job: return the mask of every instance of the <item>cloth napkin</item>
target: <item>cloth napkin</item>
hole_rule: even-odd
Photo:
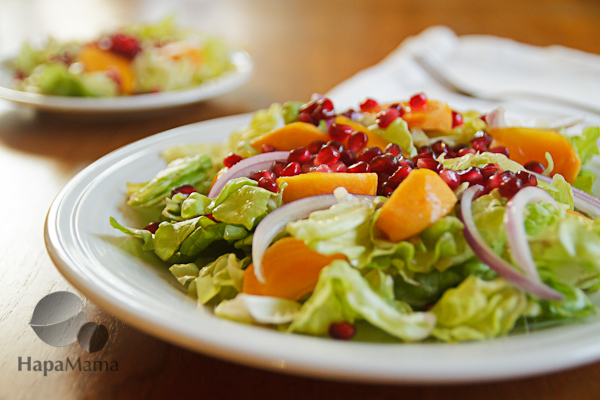
[[[588,113],[559,106],[527,100],[511,100],[505,103],[495,103],[469,98],[449,92],[432,78],[412,57],[413,52],[420,52],[435,60],[437,65],[443,66],[446,75],[462,85],[486,93],[524,91],[539,94],[546,94],[600,107],[600,56],[556,45],[545,47],[532,46],[504,38],[482,35],[457,36],[450,28],[437,26],[427,29],[417,36],[410,37],[378,64],[360,72],[331,90],[328,94],[338,109],[356,108],[367,96],[382,102],[404,100],[419,92],[424,92],[431,98],[446,101],[456,110],[475,109],[486,112],[498,105],[503,105],[508,115],[526,108],[531,115],[531,108],[536,109],[539,116],[546,117],[558,113],[562,116],[576,113],[586,116],[586,124],[600,124],[600,115]]]

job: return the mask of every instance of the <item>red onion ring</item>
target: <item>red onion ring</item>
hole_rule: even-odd
[[[501,258],[492,251],[481,236],[476,226],[472,212],[472,204],[474,197],[484,188],[479,185],[474,185],[466,190],[463,194],[460,206],[461,214],[461,218],[465,226],[464,232],[464,236],[467,242],[474,252],[477,257],[486,264],[500,276],[527,292],[533,294],[541,299],[556,300],[562,300],[563,296],[560,293],[540,282],[532,279],[523,275],[510,264]]]
[[[286,162],[290,152],[284,151],[278,151],[276,152],[265,153],[250,157],[240,161],[227,170],[221,177],[219,177],[211,189],[208,195],[209,198],[216,198],[225,185],[232,179],[243,177],[248,177],[251,172],[268,169],[274,161],[281,161]]]
[[[571,187],[573,192],[574,200],[574,204],[576,209],[590,216],[595,217],[600,217],[600,199],[583,191],[575,187]],[[534,174],[537,178],[539,180],[549,184],[552,182],[552,179],[532,171],[527,172]]]
[[[507,203],[503,221],[506,228],[508,243],[512,253],[514,261],[520,266],[528,277],[537,281],[540,281],[536,266],[534,262],[528,242],[525,227],[524,219],[525,208],[529,203],[543,201],[550,203],[558,208],[557,202],[547,192],[540,188],[536,187],[527,187],[522,189]]]
[[[258,225],[254,233],[252,245],[252,257],[255,275],[259,282],[265,283],[261,262],[265,251],[270,245],[272,241],[284,228],[288,222],[295,221],[306,218],[313,212],[320,210],[326,209],[338,203],[338,201],[334,194],[326,194],[322,195],[317,195],[294,201],[280,207],[267,215]],[[355,195],[355,197],[368,199],[372,201],[377,196],[363,195]]]

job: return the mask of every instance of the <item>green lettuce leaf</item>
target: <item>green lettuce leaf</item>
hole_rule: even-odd
[[[467,154],[461,157],[452,158],[443,160],[442,162],[444,169],[461,170],[471,167],[482,167],[489,163],[493,163],[499,165],[502,170],[508,170],[513,172],[517,172],[525,168],[516,162],[509,159],[504,155],[495,153],[483,152],[482,153],[472,154]]]
[[[382,128],[375,124],[368,127],[369,130],[381,136],[388,141],[399,145],[402,149],[404,154],[412,157],[417,154],[407,123],[402,118],[397,118],[386,128]]]
[[[596,179],[596,175],[592,171],[585,169],[581,169],[574,183],[573,182],[573,187],[577,188],[586,192],[586,193],[593,194],[593,187]]]
[[[591,161],[592,157],[600,154],[598,147],[598,140],[600,137],[600,127],[587,127],[582,130],[581,135],[572,136],[568,138],[579,155],[582,165],[584,165]]]
[[[149,231],[144,229],[140,229],[128,228],[123,226],[117,222],[115,218],[110,217],[110,225],[114,228],[119,230],[124,233],[135,237],[143,240],[144,242],[142,249],[145,250],[154,250],[154,238],[153,234]]]
[[[169,270],[178,281],[178,282],[184,286],[197,278],[199,274],[199,270],[197,266],[193,263],[186,264],[177,264],[170,266]]]
[[[318,335],[326,334],[330,324],[334,322],[347,321],[352,322],[363,319],[382,330],[405,341],[417,341],[428,337],[435,323],[435,319],[431,313],[418,313],[402,314],[371,288],[369,284],[356,269],[352,268],[346,261],[336,260],[322,270],[316,287],[312,295],[302,306],[298,314],[290,326],[288,331],[293,331]]]
[[[298,121],[299,112],[301,107],[307,103],[295,101],[289,101],[285,103],[284,102],[282,110],[282,114],[285,124],[289,124]]]
[[[244,323],[276,324],[283,324],[291,322],[297,314],[301,306],[299,303],[287,299],[264,296],[257,296],[240,293],[232,300],[227,300],[222,302],[216,307],[214,311],[217,316]]]
[[[198,276],[195,281],[195,288],[199,303],[205,304],[212,300],[219,302],[223,300],[234,298],[242,289],[243,270],[250,262],[250,258],[238,259],[234,253],[224,254],[213,262],[207,265],[200,270]]]
[[[229,139],[227,148],[244,158],[249,157],[258,153],[249,143],[254,140],[273,130],[278,127],[283,126],[284,122],[282,114],[282,107],[279,103],[274,103],[267,109],[262,109],[255,112],[249,125],[245,129],[232,133]]]

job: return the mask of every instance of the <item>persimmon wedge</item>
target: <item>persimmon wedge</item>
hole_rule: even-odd
[[[432,100],[428,100],[425,106],[421,108],[410,107],[409,102],[403,103],[408,111],[401,117],[407,121],[409,128],[417,127],[422,129],[425,131],[438,131],[446,134],[452,130],[452,111],[446,103]]]
[[[77,58],[77,61],[83,64],[85,71],[89,72],[104,71],[111,71],[117,76],[120,86],[122,92],[130,95],[133,91],[134,76],[130,66],[130,61],[125,57],[107,50],[104,50],[94,44],[88,44],[82,49]]]
[[[252,141],[250,144],[254,149],[260,152],[263,145],[268,145],[273,147],[280,151],[290,151],[300,147],[307,146],[312,142],[318,140],[325,142],[329,141],[330,137],[324,132],[317,127],[309,123],[301,122],[293,122],[270,132]]]
[[[416,169],[410,173],[392,194],[382,207],[377,224],[378,229],[392,242],[399,242],[419,233],[433,224],[442,217],[450,213],[457,201],[454,193],[436,172],[426,169]]]
[[[337,187],[344,187],[350,193],[354,194],[375,195],[377,192],[377,185],[378,181],[377,174],[373,173],[328,173],[314,172],[288,177],[279,177],[276,184],[280,185],[282,181],[287,183],[287,187],[284,189],[282,197],[285,204],[302,198],[324,194],[331,194]]]
[[[545,167],[549,166],[545,157],[546,151],[550,154],[554,163],[552,174],[561,174],[567,182],[572,183],[574,182],[581,168],[581,161],[576,151],[567,138],[553,130],[521,127],[506,127],[502,128],[491,128],[490,134],[498,145],[504,146],[509,150],[511,159],[523,165],[529,162],[534,161],[541,162]]]
[[[346,259],[345,255],[339,254],[327,256],[311,250],[304,242],[292,237],[287,237],[277,241],[265,251],[262,261],[262,267],[265,283],[261,283],[255,276],[253,263],[244,271],[242,292],[247,294],[269,296],[297,300],[314,290],[321,270],[335,259]]]

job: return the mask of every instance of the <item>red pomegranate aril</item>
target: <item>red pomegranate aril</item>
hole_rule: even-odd
[[[352,127],[348,125],[332,123],[328,129],[328,133],[332,139],[340,141],[346,140],[354,131]]]
[[[455,127],[463,125],[463,118],[462,114],[458,113],[459,112],[452,111],[452,127],[455,128]]]
[[[143,229],[148,231],[154,234],[157,230],[159,228],[160,222],[151,222],[151,223],[144,227]]]
[[[475,154],[478,152],[473,148],[463,148],[458,151],[458,157],[462,157],[468,154]]]
[[[396,156],[396,157],[401,156],[403,155],[402,148],[401,150],[400,146],[394,143],[391,143],[387,145],[384,151],[384,154],[390,154]]]
[[[388,127],[391,123],[397,119],[400,115],[397,109],[393,108],[389,108],[388,110],[378,113],[376,122],[380,128],[384,129]]]
[[[349,149],[355,152],[359,152],[361,150],[366,146],[368,141],[368,137],[365,133],[361,131],[357,131],[352,134],[349,138],[347,144],[348,149]]]
[[[489,152],[498,154],[502,154],[509,158],[510,154],[510,153],[508,149],[504,146],[498,146],[494,147],[488,149]]]
[[[344,163],[347,167],[348,166],[355,164],[357,160],[356,154],[354,151],[350,150],[344,150],[344,151],[340,153],[340,161]]]
[[[331,172],[335,172],[340,173],[347,172],[347,166],[341,161],[339,160],[334,163],[329,165],[329,167],[331,170]]]
[[[218,223],[212,213],[210,214],[204,215],[204,217],[205,217],[213,221],[213,222],[217,222]]]
[[[484,152],[488,150],[488,146],[484,143],[486,142],[485,139],[481,138],[477,138],[472,141],[472,148],[477,151],[482,152]]]
[[[325,144],[334,147],[338,152],[342,152],[345,149],[343,145],[340,141],[336,140],[332,140],[328,142]]]
[[[323,119],[330,118],[335,116],[334,108],[333,104],[331,100],[327,98],[322,99],[318,100],[318,106],[312,115],[318,119]]]
[[[542,174],[545,170],[546,169],[542,163],[536,161],[532,161],[527,163],[523,166],[528,170],[537,173]]]
[[[172,189],[171,193],[171,197],[179,193],[181,193],[185,195],[189,195],[197,191],[194,186],[187,184]]]
[[[318,153],[321,148],[325,145],[325,142],[317,140],[318,141],[314,141],[309,144],[308,149],[310,154],[314,154]]]
[[[404,166],[408,166],[412,168],[415,168],[416,164],[410,159],[409,159],[402,157],[398,157],[399,166],[403,167]]]
[[[377,194],[379,195],[383,195],[383,185],[389,180],[390,176],[389,174],[385,173],[378,173],[378,181]]]
[[[356,331],[356,327],[348,322],[339,322],[337,323],[331,323],[328,331],[330,336],[335,339],[342,340],[349,340],[355,335]]]
[[[389,185],[389,180],[382,185],[381,194],[382,195],[389,198],[395,189]]]
[[[127,36],[121,33],[119,33],[110,37],[111,42],[110,51],[121,55],[131,60],[141,51],[139,40],[135,37]]]
[[[340,158],[340,154],[335,147],[330,145],[325,145],[319,152],[315,158],[314,162],[316,166],[323,164],[331,164],[335,162]]]
[[[302,174],[311,172],[311,169],[316,167],[311,163],[306,163],[301,166],[301,172]]]
[[[261,152],[264,153],[268,153],[277,151],[277,149],[276,148],[272,146],[267,144],[263,144],[261,148]]]
[[[378,102],[372,99],[367,99],[361,103],[360,106],[360,110],[363,112],[374,112],[378,110],[379,106]]]
[[[319,121],[312,117],[312,115],[308,113],[304,112],[300,112],[298,118],[299,121],[302,122],[309,123],[317,126]]]
[[[430,152],[426,153],[418,154],[417,156],[413,157],[412,161],[416,164],[420,159],[429,159],[434,160],[434,156],[432,152]]]
[[[483,182],[486,183],[490,178],[498,173],[502,172],[501,168],[497,165],[492,163],[487,163],[482,169],[481,167],[481,171],[483,178]]]
[[[300,174],[301,170],[301,166],[299,162],[293,161],[288,164],[282,171],[280,175],[281,176],[294,176]]]
[[[350,173],[367,173],[371,172],[369,164],[366,162],[361,161],[348,167],[347,172]]]
[[[311,172],[329,173],[332,172],[330,167],[326,164],[321,164],[321,165],[313,167],[310,169],[310,173]]]
[[[276,179],[276,177],[274,173],[270,171],[266,170],[261,170],[259,171],[251,172],[249,176],[249,178],[258,182],[259,179],[263,177],[269,177],[272,179]]]
[[[242,157],[234,153],[230,153],[224,158],[223,163],[225,167],[230,168],[234,165],[236,164],[243,159]]]
[[[461,182],[456,171],[448,169],[443,169],[439,174],[442,179],[450,188],[450,189],[455,190],[460,186]]]
[[[426,158],[422,158],[417,160],[417,166],[418,168],[429,169],[438,173],[443,169],[443,165],[439,162],[437,160]]]
[[[427,96],[423,93],[418,93],[410,98],[409,103],[412,108],[422,108],[426,106],[427,102]]]
[[[464,170],[458,171],[457,170],[457,174],[461,182],[461,183],[466,182],[471,186],[482,183],[483,177],[479,168],[475,167],[470,167]]]
[[[310,153],[308,148],[306,147],[301,147],[290,151],[287,160],[288,163],[295,162],[302,164],[309,162],[310,160],[311,153]]]
[[[410,172],[414,169],[408,166],[404,166],[402,167],[401,167],[390,177],[387,184],[393,188],[399,187],[397,186],[408,176]]]
[[[351,120],[355,120],[354,119],[358,113],[353,109],[350,109],[345,112],[341,114],[343,116]]]
[[[395,108],[398,112],[400,117],[402,117],[406,112],[406,111],[403,105],[399,103],[395,103],[391,105],[390,104],[390,108]]]
[[[498,189],[501,196],[509,199],[513,197],[523,186],[522,182],[518,178],[514,177],[507,180],[500,184]]]
[[[357,160],[358,161],[370,162],[372,159],[383,154],[383,152],[380,148],[376,147],[370,147],[365,149],[358,155]]]
[[[311,100],[311,101],[305,104],[301,107],[299,111],[302,113],[306,113],[311,114],[317,109],[318,105],[317,100]]]
[[[453,152],[457,153],[462,149],[466,148],[468,147],[464,144],[458,144],[454,146],[453,145],[452,150]]]
[[[436,141],[431,147],[435,158],[439,157],[439,155],[443,154],[447,154],[450,150],[449,146],[443,141]]]
[[[536,176],[525,171],[521,170],[522,171],[519,171],[515,174],[516,178],[520,180],[524,187],[527,186],[537,186],[537,180]]]
[[[419,154],[430,153],[433,151],[431,147],[429,146],[420,146],[417,150],[418,155]]]
[[[269,177],[263,177],[259,179],[258,183],[258,187],[265,189],[274,193],[278,193],[279,192],[279,188],[275,180]]]
[[[276,161],[274,161],[270,169],[276,177],[279,177],[284,168],[285,168],[286,164],[282,162]]]
[[[398,161],[396,157],[390,154],[385,154],[375,157],[369,161],[369,165],[372,172],[380,173],[382,172],[387,173],[391,175],[398,169],[399,165]]]

